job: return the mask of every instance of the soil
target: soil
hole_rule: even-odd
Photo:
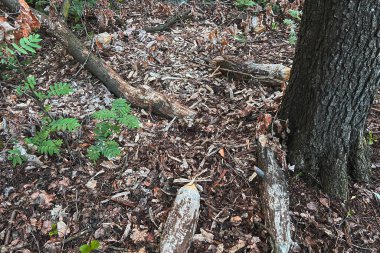
[[[281,87],[267,87],[254,83],[232,80],[220,74],[210,62],[218,55],[233,55],[245,60],[291,66],[295,48],[288,42],[289,29],[280,23],[276,31],[267,26],[265,31],[257,34],[247,23],[253,16],[253,9],[239,10],[230,3],[196,1],[181,5],[164,2],[145,1],[146,5],[135,1],[122,4],[124,12],[117,13],[115,23],[102,28],[93,17],[85,21],[86,30],[96,34],[107,32],[114,36],[109,47],[92,44],[90,38],[80,34],[82,41],[93,47],[97,54],[133,86],[146,85],[196,110],[199,115],[192,125],[180,119],[166,119],[139,108],[133,108],[131,112],[140,119],[141,127],[136,130],[124,130],[115,139],[124,147],[122,155],[110,160],[102,159],[93,164],[86,157],[86,150],[94,141],[94,121],[90,115],[97,110],[109,107],[115,97],[94,77],[68,55],[55,38],[41,30],[42,48],[35,58],[22,60],[25,64],[25,71],[36,76],[39,84],[44,89],[55,82],[69,82],[74,91],[71,95],[49,101],[53,105],[51,115],[75,117],[81,121],[80,131],[65,137],[67,141],[59,156],[38,156],[43,166],[28,163],[14,167],[6,158],[7,151],[13,148],[14,143],[24,144],[24,138],[29,137],[40,127],[41,116],[37,104],[30,98],[17,96],[15,89],[22,77],[9,70],[2,70],[0,110],[3,126],[0,130],[0,245],[7,244],[2,252],[78,252],[80,246],[96,238],[102,245],[96,252],[158,252],[160,234],[177,192],[183,184],[173,183],[178,178],[191,179],[206,168],[201,177],[201,211],[194,241],[189,252],[271,252],[270,236],[263,226],[256,225],[265,223],[260,205],[259,176],[251,180],[256,162],[255,131],[257,117],[263,113],[275,114],[280,102],[277,98],[282,94]],[[372,181],[368,184],[352,182],[350,186],[350,199],[346,202],[329,198],[317,188],[306,186],[295,173],[287,171],[292,226],[293,252],[377,252],[380,248],[380,208],[375,193],[380,194],[380,144],[374,137]],[[144,33],[138,29],[164,23],[173,13],[190,8],[194,18],[175,23],[168,32]],[[368,120],[368,129],[375,136],[379,133],[380,104],[376,99]],[[53,233],[55,224],[63,233]]]

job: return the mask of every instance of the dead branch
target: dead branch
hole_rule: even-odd
[[[231,56],[218,56],[212,60],[212,63],[224,74],[230,77],[240,80],[252,81],[255,83],[259,83],[270,86],[280,86],[284,82],[288,81],[290,74],[290,68],[280,64],[259,64],[252,61],[243,62],[235,57]]]
[[[289,252],[292,243],[290,229],[289,204],[289,199],[285,177],[281,168],[278,164],[274,153],[270,146],[266,135],[260,135],[257,142],[258,150],[258,165],[260,169],[264,171],[265,174],[263,179],[260,184],[260,192],[261,194],[263,211],[265,216],[265,225],[268,229],[272,240],[273,249],[275,253],[285,253]]]
[[[169,30],[170,26],[171,26],[177,22],[180,21],[182,21],[190,17],[192,15],[189,15],[191,11],[189,10],[184,12],[176,14],[168,19],[164,24],[151,27],[147,27],[142,29],[145,30],[145,31],[151,33],[164,31]]]
[[[78,62],[82,64],[94,75],[99,78],[108,89],[118,97],[123,97],[131,103],[132,105],[143,108],[163,116],[171,118],[177,117],[182,118],[193,119],[197,115],[195,111],[174,101],[160,93],[155,91],[148,86],[143,85],[141,88],[137,88],[130,85],[118,74],[110,67],[88,50],[82,43],[61,20],[49,20],[47,16],[33,9],[32,9],[41,23],[47,26],[50,33],[59,39],[62,44],[66,49]],[[19,4],[17,0],[1,0],[5,5],[13,11],[15,11],[19,8]]]

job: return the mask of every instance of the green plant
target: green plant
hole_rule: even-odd
[[[53,222],[51,230],[49,232],[49,236],[51,236],[51,237],[59,234],[58,233],[57,225],[58,224],[54,223]]]
[[[75,22],[78,22],[84,13],[86,7],[90,8],[94,7],[97,1],[98,0],[89,0],[85,1],[81,0],[72,0],[69,8],[69,12],[72,16],[73,17]]]
[[[288,9],[288,14],[293,18],[299,21],[301,20],[302,12],[303,11],[295,10],[290,9],[289,11]]]
[[[89,243],[91,244],[85,244],[81,245],[79,250],[80,250],[81,253],[89,253],[93,251],[94,250],[98,249],[100,246],[100,245],[99,241],[95,240],[93,240]]]
[[[8,160],[12,161],[12,165],[15,166],[18,164],[21,164],[26,161],[26,157],[23,155],[21,153],[20,149],[16,148],[13,149],[8,151]]]
[[[24,94],[34,98],[45,116],[41,119],[41,126],[40,130],[36,132],[34,136],[25,139],[25,142],[34,146],[37,148],[38,153],[50,155],[58,154],[63,141],[62,139],[52,137],[56,136],[60,133],[74,132],[80,125],[77,119],[73,118],[61,118],[55,119],[50,116],[49,111],[51,106],[44,106],[45,100],[54,97],[61,97],[69,94],[73,91],[68,83],[56,83],[50,86],[47,91],[38,90],[35,77],[33,76],[28,76],[23,86],[19,85],[16,89],[17,94],[21,96]]]
[[[371,131],[369,131],[367,137],[367,144],[369,145],[373,145],[376,141],[377,143],[378,139],[377,135],[373,134],[373,132]]]
[[[288,42],[293,45],[295,45],[297,41],[296,25],[294,21],[290,19],[284,19],[283,23],[287,26],[289,27],[290,31],[289,30],[289,35]]]
[[[271,29],[273,30],[277,30],[278,28],[278,23],[274,21],[271,23]]]
[[[43,40],[40,38],[39,34],[32,34],[27,37],[19,39],[21,40],[17,43],[13,43],[9,44],[5,43],[0,43],[0,64],[5,65],[12,69],[19,68],[19,62],[17,58],[17,55],[25,55],[34,54],[36,53],[36,49],[40,49],[41,47],[38,43]]]
[[[51,85],[47,91],[43,91],[42,89],[38,89],[35,76],[27,76],[23,71],[17,58],[15,55],[22,54],[27,55],[30,53],[36,53],[35,49],[41,48],[38,43],[41,41],[39,34],[35,34],[26,38],[22,38],[18,43],[20,44],[12,43],[12,49],[6,45],[5,48],[9,56],[4,61],[16,68],[23,74],[25,79],[24,84],[16,87],[16,93],[20,96],[25,95],[34,99],[37,103],[44,116],[41,122],[41,129],[32,137],[24,139],[26,143],[36,146],[37,150],[40,154],[49,154],[47,155],[59,154],[59,150],[63,142],[61,138],[52,139],[52,136],[65,132],[72,132],[80,126],[76,118],[63,118],[55,119],[49,115],[50,105],[44,106],[46,100],[55,97],[60,97],[71,93],[72,90],[69,84],[60,82]],[[7,60],[9,59],[14,59],[11,61]]]
[[[113,101],[111,110],[106,109],[100,110],[96,112],[92,115],[93,118],[100,121],[97,123],[94,131],[96,140],[95,144],[89,147],[87,151],[87,156],[90,160],[95,161],[99,159],[101,155],[109,159],[120,155],[121,151],[118,143],[113,140],[113,136],[120,133],[123,126],[124,126],[130,129],[137,128],[139,127],[139,120],[134,116],[130,114],[131,107],[127,103],[125,99],[120,98]]]
[[[246,43],[247,41],[247,37],[244,35],[234,35],[233,38],[237,41],[241,43]]]
[[[239,8],[239,9],[243,9],[257,5],[257,3],[251,0],[235,0],[235,6]]]

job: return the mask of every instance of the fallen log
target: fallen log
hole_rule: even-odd
[[[260,183],[260,190],[262,202],[262,206],[265,217],[265,226],[269,229],[269,233],[271,236],[273,253],[288,253],[292,244],[290,229],[289,204],[289,199],[285,177],[283,173],[282,168],[278,165],[277,160],[273,151],[268,143],[268,139],[266,135],[260,135],[257,140],[258,154],[258,167],[265,173]]]
[[[71,31],[64,22],[58,19],[51,20],[45,15],[31,8],[30,8],[38,18],[40,22],[48,27],[48,32],[57,37],[66,49],[79,63],[84,65],[87,70],[101,80],[104,85],[113,93],[119,97],[123,97],[133,105],[138,107],[143,108],[163,116],[170,118],[178,117],[181,118],[193,119],[197,115],[195,111],[175,101],[173,101],[164,95],[151,89],[150,87],[144,85],[139,88],[134,87],[130,85],[118,74],[110,67],[88,50],[83,44]],[[15,12],[19,9],[19,4],[17,0],[1,0],[8,8]]]
[[[180,188],[178,192],[173,205],[166,221],[160,242],[160,253],[184,253],[188,252],[190,246],[198,223],[200,204],[200,195],[193,181]]]
[[[240,80],[252,81],[256,83],[259,83],[270,86],[279,86],[283,83],[289,80],[290,74],[290,68],[280,64],[259,64],[252,61],[243,62],[235,57],[231,56],[218,56],[211,61],[219,71],[228,76]]]

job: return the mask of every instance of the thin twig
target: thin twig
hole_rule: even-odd
[[[11,215],[11,218],[10,218],[7,230],[7,233],[5,238],[4,245],[8,245],[10,238],[12,228],[16,214],[17,211],[15,210],[14,209]]]

